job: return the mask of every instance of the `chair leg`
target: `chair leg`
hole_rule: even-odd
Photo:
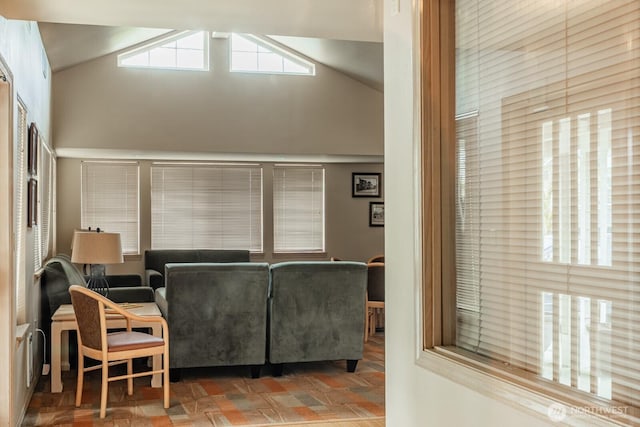
[[[127,373],[128,377],[127,379],[128,395],[132,395],[133,393],[133,380],[132,376],[133,374],[132,363],[132,359],[128,359],[127,362]]]
[[[351,373],[355,372],[358,361],[359,360],[347,360],[347,371]]]
[[[365,325],[364,342],[366,342],[368,341],[369,331],[369,319],[370,315],[368,307],[365,307]]]
[[[165,345],[165,350],[163,356],[163,374],[164,408],[167,409],[170,407],[170,384],[169,371],[170,373],[169,364],[169,354],[168,347],[169,346]]]
[[[108,394],[108,361],[103,359],[102,364],[102,380],[101,395],[100,414],[100,418],[105,418],[106,414],[106,406]]]
[[[78,370],[77,377],[76,396],[75,405],[77,407],[81,406],[83,388],[84,372],[84,356],[81,349],[78,349],[78,359],[77,366]]]

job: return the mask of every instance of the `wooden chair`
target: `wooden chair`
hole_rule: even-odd
[[[133,394],[133,378],[159,373],[163,373],[164,401],[164,408],[169,408],[169,346],[168,327],[166,321],[160,317],[148,317],[138,316],[126,310],[99,294],[82,286],[72,285],[69,289],[78,327],[78,374],[75,406],[80,407],[82,397],[84,373],[93,370],[102,369],[102,379],[100,413],[100,418],[104,418],[106,414],[106,405],[108,393],[108,382],[127,378],[129,395]],[[161,370],[132,373],[132,358],[153,356],[163,354],[163,366]],[[157,337],[147,333],[132,331],[131,320],[142,322],[155,323],[160,322],[162,326],[163,338]],[[121,315],[126,319],[126,331],[108,333],[106,325],[106,311]],[[127,363],[127,374],[109,378],[109,366],[122,363]],[[101,362],[101,364],[92,367],[84,368],[84,356]]]
[[[372,257],[367,261],[368,264],[373,263],[383,263],[385,262],[385,258],[384,254],[380,254]]]
[[[375,334],[378,313],[384,309],[385,291],[385,286],[384,263],[376,262],[368,263],[367,288],[366,317],[365,322],[365,343],[368,339],[368,336]]]

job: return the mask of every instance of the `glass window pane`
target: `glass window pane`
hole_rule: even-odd
[[[193,49],[202,50],[204,43],[204,32],[198,32],[191,35],[182,38],[176,41],[177,43],[177,48],[182,49]]]
[[[258,57],[259,62],[258,67],[259,71],[276,72],[283,72],[282,62],[282,58],[280,55],[273,53],[260,53]]]
[[[149,52],[143,52],[138,54],[121,60],[122,65],[131,66],[149,66]]]
[[[231,60],[232,60],[232,71],[256,71],[258,68],[258,62],[257,53],[239,52],[233,52]]]
[[[239,35],[234,33],[232,36],[232,52],[239,52],[241,51],[246,52],[258,52],[258,46],[256,43],[249,40]]]
[[[177,50],[177,62],[176,66],[179,68],[196,68],[200,69],[204,68],[204,60],[203,56],[202,51],[192,50]]]
[[[176,49],[159,48],[155,48],[149,52],[150,56],[150,66],[161,67],[176,67]]]

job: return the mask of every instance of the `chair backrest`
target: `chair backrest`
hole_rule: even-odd
[[[102,334],[107,332],[103,330],[101,319],[100,306],[99,295],[93,291],[73,284],[69,289],[81,340],[83,346],[98,350],[102,350]]]
[[[385,256],[382,254],[378,255],[376,255],[370,258],[367,262],[368,263],[384,263],[385,261]]]
[[[367,282],[368,300],[371,301],[385,301],[385,280],[384,263],[369,263],[368,266]]]

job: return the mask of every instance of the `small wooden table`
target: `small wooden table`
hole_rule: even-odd
[[[52,316],[51,333],[51,393],[57,393],[62,392],[61,370],[70,370],[68,331],[78,329],[72,304],[62,304]],[[126,309],[139,316],[161,317],[161,313],[157,305],[153,302],[132,304],[132,308]],[[123,317],[115,313],[106,313],[108,329],[127,328]],[[131,323],[133,328],[150,328],[154,336],[162,337],[162,328],[160,323],[142,323],[133,319]],[[162,379],[161,374],[153,374],[150,385],[157,388],[162,386]],[[153,370],[161,370],[161,355],[154,355],[153,360]]]

